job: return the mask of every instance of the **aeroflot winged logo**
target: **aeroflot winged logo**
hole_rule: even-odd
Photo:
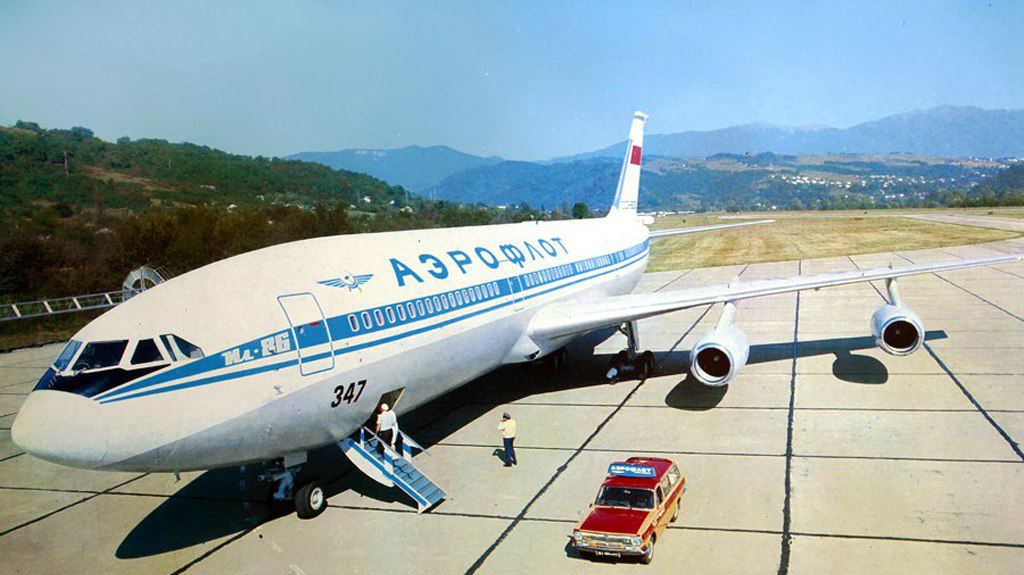
[[[373,276],[373,274],[357,275],[346,274],[341,277],[318,281],[317,283],[332,287],[346,287],[351,291],[368,282]]]

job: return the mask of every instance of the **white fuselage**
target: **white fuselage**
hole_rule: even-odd
[[[529,334],[530,321],[539,307],[554,301],[606,297],[630,292],[639,280],[648,260],[648,230],[634,218],[610,218],[327,237],[284,244],[229,258],[177,277],[135,297],[94,321],[74,337],[80,342],[130,341],[118,367],[128,369],[137,342],[171,333],[201,347],[206,357],[177,362],[91,396],[44,389],[31,393],[14,428],[15,440],[37,455],[63,464],[116,470],[175,471],[210,468],[267,460],[329,444],[353,433],[371,416],[383,393],[405,388],[396,409],[400,415],[504,364],[529,361],[552,352],[571,339],[539,340]]]

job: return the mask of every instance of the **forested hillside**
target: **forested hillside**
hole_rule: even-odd
[[[31,122],[19,122],[13,128],[0,128],[0,302],[115,290],[129,271],[143,264],[158,265],[176,275],[226,257],[273,244],[323,235],[509,222],[541,217],[536,211],[464,206],[443,202],[429,202],[372,177],[307,162],[235,155],[198,145],[152,140],[105,142],[85,128],[46,130]]]
[[[363,174],[335,170],[314,163],[230,154],[204,146],[151,139],[133,140],[122,137],[114,144],[96,138],[89,129],[78,127],[67,130],[45,130],[30,122],[18,122],[14,128],[0,129],[0,210],[4,216],[30,214],[41,206],[54,205],[62,211],[127,210],[137,213],[156,207],[191,205],[259,205],[282,204],[313,206],[317,202],[329,205],[354,205],[372,209],[405,201],[405,191]]]

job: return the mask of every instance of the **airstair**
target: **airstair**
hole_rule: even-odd
[[[416,452],[425,452],[424,448],[403,433],[402,457],[390,445],[384,444],[384,455],[377,450],[382,441],[370,430],[364,427],[353,437],[345,438],[339,445],[348,458],[365,474],[379,483],[388,487],[397,486],[417,503],[419,513],[426,511],[445,498],[445,492],[412,464],[411,459]]]

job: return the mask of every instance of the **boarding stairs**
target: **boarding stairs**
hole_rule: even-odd
[[[418,513],[426,511],[445,498],[446,493],[421,471],[414,466],[411,461],[413,454],[427,450],[403,433],[402,456],[385,443],[383,457],[378,450],[381,440],[373,431],[364,427],[352,437],[347,438],[340,442],[340,447],[349,459],[366,475],[385,486],[397,486],[417,503]]]

